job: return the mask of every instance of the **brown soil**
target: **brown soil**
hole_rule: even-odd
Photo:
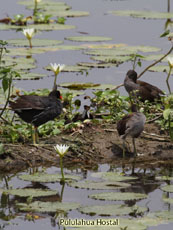
[[[65,144],[70,145],[70,149],[64,158],[64,165],[68,167],[73,167],[79,166],[84,169],[97,167],[98,163],[109,163],[121,165],[122,161],[122,142],[117,133],[116,128],[116,124],[104,124],[100,125],[86,124],[83,128],[72,133],[64,133],[58,136],[40,140],[40,143],[37,147],[30,144],[5,144],[5,153],[0,155],[0,171],[4,173],[7,172],[15,172],[20,171],[28,167],[59,165],[59,158],[55,151],[53,146],[57,144]],[[136,141],[137,152],[139,153],[136,159],[136,164],[141,167],[153,167],[153,168],[168,164],[173,164],[173,143],[169,141],[168,137],[161,135],[159,128],[152,124],[147,124],[145,127],[145,131]],[[134,162],[133,152],[127,150],[126,154],[125,165]],[[128,141],[130,149],[133,149],[131,140],[129,137]]]

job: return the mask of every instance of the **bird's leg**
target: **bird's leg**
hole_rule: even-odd
[[[38,133],[37,128],[38,127],[34,126],[34,129],[32,133],[33,145],[37,145],[38,141]]]
[[[136,158],[137,155],[135,143],[135,138],[132,138],[133,145],[134,149],[134,155]]]
[[[39,141],[38,130],[36,126],[34,126],[34,127],[35,141],[37,145]]]
[[[137,155],[135,143],[135,138],[132,138],[134,149],[134,161],[132,163],[132,176],[135,172],[136,158]]]
[[[125,157],[125,150],[126,148],[125,143],[125,139],[123,139],[123,160]]]

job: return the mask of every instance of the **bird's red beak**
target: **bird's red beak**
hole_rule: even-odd
[[[61,100],[64,98],[60,95],[59,99],[60,97],[60,101]]]

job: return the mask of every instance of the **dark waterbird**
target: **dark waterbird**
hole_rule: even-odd
[[[137,73],[133,70],[129,70],[126,75],[124,82],[124,86],[126,90],[129,94],[130,95],[135,96],[135,95],[143,102],[146,100],[150,101],[148,102],[153,102],[156,100],[160,100],[160,95],[164,95],[164,92],[155,86],[152,85],[148,83],[143,81],[137,80]]]
[[[134,149],[134,154],[136,157],[136,149],[135,142],[135,138],[138,138],[144,129],[144,125],[146,120],[146,118],[144,114],[140,112],[137,112],[137,109],[135,105],[132,105],[132,113],[125,115],[119,122],[118,120],[117,127],[118,134],[119,134],[123,141],[123,159],[125,156],[125,141],[127,136],[131,136],[132,138],[133,145]]]
[[[9,102],[10,106],[14,112],[18,114],[21,119],[28,123],[30,123],[35,126],[34,127],[33,143],[36,144],[38,138],[37,137],[37,127],[51,120],[52,120],[60,115],[62,110],[62,105],[60,99],[62,99],[60,92],[55,89],[47,96],[29,95],[25,95],[19,96],[19,97],[16,101],[12,102],[12,101]]]

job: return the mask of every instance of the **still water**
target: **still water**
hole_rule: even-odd
[[[163,12],[167,12],[167,5],[168,1],[164,0],[128,0],[124,1],[106,0],[66,0],[65,2],[75,10],[87,11],[91,14],[85,17],[67,18],[66,24],[75,25],[75,29],[69,30],[44,32],[36,34],[36,38],[42,38],[63,40],[65,44],[76,45],[81,43],[65,40],[65,37],[78,36],[82,33],[93,36],[100,36],[111,37],[112,41],[106,43],[124,43],[130,45],[140,45],[155,46],[162,49],[161,53],[166,53],[170,48],[170,42],[165,38],[160,38],[160,35],[164,32],[164,28],[166,20],[156,20],[140,19],[129,17],[114,16],[108,12],[112,10],[143,10]],[[2,229],[13,230],[22,230],[37,229],[48,230],[59,229],[56,219],[55,224],[52,220],[53,214],[39,214],[41,218],[30,221],[25,219],[26,213],[18,212],[15,206],[15,202],[18,198],[11,196],[5,202],[1,196],[0,226]],[[37,68],[35,71],[39,73],[44,73],[50,76],[36,81],[16,81],[15,86],[27,90],[32,90],[40,88],[52,88],[53,80],[53,75],[43,68],[51,62],[62,63],[68,65],[74,65],[79,62],[90,62],[90,57],[86,55],[81,51],[58,51],[34,56],[37,62]],[[117,85],[123,82],[126,73],[132,66],[130,62],[126,62],[118,67],[114,67],[102,69],[92,68],[89,72],[87,76],[79,74],[62,72],[58,77],[58,83],[73,82],[88,82]],[[144,200],[136,202],[137,204],[148,208],[148,212],[164,210],[172,210],[172,206],[162,201],[164,192],[160,190],[160,187],[168,183],[164,181],[157,181],[154,179],[146,179],[143,184],[139,179],[137,184],[131,188],[135,191],[148,194],[148,198]],[[103,201],[95,200],[88,198],[88,195],[98,192],[97,190],[77,189],[70,187],[66,185],[63,192],[63,202],[78,202],[83,205],[103,204]],[[8,16],[12,17],[17,14],[23,14],[28,17],[31,12],[21,5],[17,5],[17,0],[1,0],[0,19]],[[8,182],[8,187],[19,188],[41,186],[58,191],[60,195],[63,186],[58,183],[50,183],[42,185],[23,181],[18,179],[17,175],[8,175],[10,178]],[[150,72],[146,72],[142,79],[161,88],[168,93],[166,82],[165,83],[166,73]],[[5,40],[11,39],[24,38],[23,33],[12,30],[10,31],[0,31],[0,39]],[[68,212],[68,218],[84,218],[89,219],[98,217],[97,215],[92,217],[75,210]],[[172,224],[168,224],[146,228],[149,230],[172,230]],[[88,171],[85,175],[81,170],[75,171],[66,170],[66,172],[83,175],[83,179],[93,179],[91,176],[92,171]],[[98,171],[105,172],[110,170],[110,165],[99,165]],[[151,62],[143,62],[141,67],[136,67],[139,74]],[[57,167],[47,169],[48,173],[55,173],[60,171]],[[5,216],[14,215],[14,220],[12,217],[10,221],[4,221]],[[4,177],[2,177],[1,187],[5,187]],[[119,89],[122,95],[126,94],[124,88]],[[170,86],[173,86],[173,79],[171,75],[170,80]],[[170,12],[173,12],[173,5],[171,0],[171,5]],[[161,169],[156,169],[162,176]],[[104,202],[107,204],[113,203],[110,201]],[[29,172],[22,172],[19,174],[25,174]],[[154,172],[148,171],[149,175]],[[171,193],[168,195],[171,197]]]

